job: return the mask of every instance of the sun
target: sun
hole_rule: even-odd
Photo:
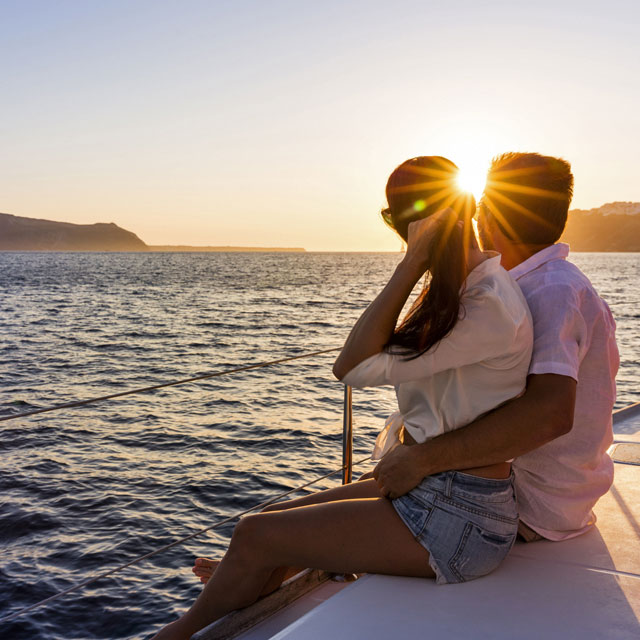
[[[484,189],[488,167],[488,162],[470,162],[458,162],[459,170],[457,180],[458,186],[465,191],[471,192],[477,200],[481,197]]]

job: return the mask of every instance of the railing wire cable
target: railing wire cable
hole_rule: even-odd
[[[277,364],[337,351],[342,348],[339,347],[329,349],[305,353],[300,355],[283,358],[271,361],[248,365],[231,369],[178,380],[116,393],[103,396],[65,403],[17,414],[0,417],[0,422],[68,408],[72,408],[120,397],[188,383],[222,376],[234,373],[241,372]]]
[[[299,486],[243,511],[228,517],[219,522],[166,545],[105,572],[74,585],[47,598],[0,619],[0,624],[13,620],[33,610],[51,602],[122,570],[178,545],[219,527],[252,511],[266,507],[280,499],[343,471],[343,466],[300,486]],[[370,454],[355,463],[357,466],[370,459]]]

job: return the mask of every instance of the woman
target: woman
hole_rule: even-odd
[[[333,369],[337,377],[354,386],[395,385],[400,411],[388,421],[376,444],[377,454],[426,440],[444,431],[457,428],[524,391],[533,335],[530,316],[519,288],[499,265],[500,255],[480,252],[470,223],[475,207],[472,197],[456,189],[457,166],[442,157],[418,157],[401,164],[390,176],[386,190],[389,207],[383,213],[384,220],[407,241],[407,252],[386,286],[355,324]],[[466,581],[483,575],[497,567],[515,540],[518,521],[509,462],[479,469],[443,473],[425,479],[405,495],[392,500],[382,495],[374,478],[269,507],[262,513],[245,517],[236,525],[228,551],[219,563],[199,558],[193,571],[207,584],[190,610],[159,633],[156,638],[189,638],[194,632],[235,609],[246,606],[279,586],[289,567],[311,567],[339,573],[373,573],[436,578],[439,583]],[[414,287],[426,272],[430,279],[397,329],[397,318]]]

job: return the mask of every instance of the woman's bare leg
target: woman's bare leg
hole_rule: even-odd
[[[270,505],[264,508],[262,512],[269,512],[285,510],[298,507],[340,500],[381,497],[376,481],[372,479],[367,482],[363,481],[313,493],[304,497]],[[278,567],[265,585],[261,596],[269,594],[279,587],[282,582],[302,570],[302,568],[286,567]],[[221,561],[208,558],[197,558],[192,570],[202,583],[206,584]]]
[[[390,501],[385,498],[369,498],[330,502],[253,515],[243,518],[236,527],[227,553],[191,609],[177,621],[166,627],[157,635],[156,639],[187,639],[196,631],[231,611],[248,605],[255,601],[275,569],[281,566],[306,566],[335,572],[356,573],[366,572],[423,577],[434,577],[428,562],[429,554],[415,539],[396,513]]]
[[[280,503],[275,503],[264,508],[263,512],[277,511],[315,504],[344,500],[383,497],[379,490],[376,480],[372,478],[366,481],[352,483],[326,490],[319,491],[300,498],[288,500]]]
[[[285,581],[303,570],[303,568],[290,568],[285,567],[275,570],[272,576],[261,593],[261,597],[267,595],[279,587]],[[192,571],[199,579],[201,583],[206,584],[213,574],[221,561],[207,558],[197,558]]]

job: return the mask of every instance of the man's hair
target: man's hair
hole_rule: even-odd
[[[573,192],[573,177],[570,164],[563,159],[532,153],[509,152],[494,158],[488,173],[483,203],[487,208],[500,229],[511,240],[527,244],[552,244],[558,240],[564,229]]]

